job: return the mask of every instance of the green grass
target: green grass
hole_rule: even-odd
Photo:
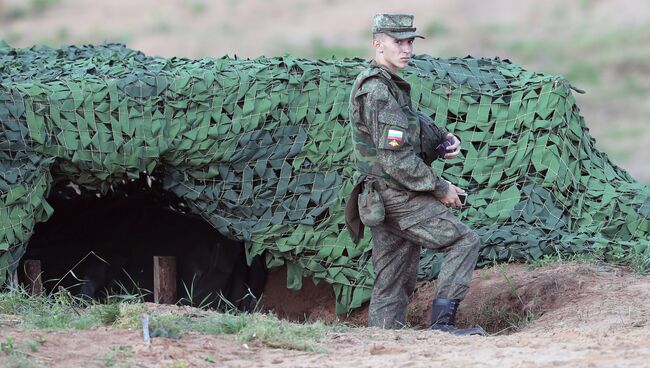
[[[21,368],[42,367],[43,365],[34,353],[37,353],[41,345],[43,345],[46,341],[41,339],[33,340],[29,339],[18,342],[12,336],[8,336],[3,339],[5,340],[0,340],[0,366],[8,368]]]
[[[553,264],[560,263],[569,263],[573,262],[590,263],[601,263],[603,262],[592,254],[588,253],[580,253],[578,254],[567,255],[559,254],[547,254],[537,259],[531,259],[526,261],[526,265],[527,269],[531,270],[548,266]]]
[[[267,315],[256,313],[251,314],[214,314],[191,321],[188,328],[199,333],[215,335],[235,334],[241,342],[259,342],[269,347],[286,349],[312,351],[323,351],[318,342],[329,332],[345,328],[340,326],[329,326],[321,322],[301,324],[295,324],[279,319],[271,314]]]
[[[119,301],[106,304],[85,301],[74,297],[64,290],[44,296],[31,296],[23,289],[13,289],[0,294],[0,314],[8,314],[22,320],[21,328],[28,329],[60,330],[81,329],[88,329],[100,326],[108,326],[119,328],[141,329],[143,315],[147,314],[149,321],[149,333],[153,337],[181,338],[185,333],[192,331],[208,335],[236,335],[238,340],[249,343],[256,342],[269,347],[287,349],[311,351],[323,351],[318,342],[329,332],[342,330],[342,326],[328,326],[321,322],[301,324],[296,324],[281,320],[274,316],[258,313],[246,313],[203,311],[193,313],[152,310],[145,304]],[[112,364],[123,351],[112,351],[104,358],[108,367]],[[2,347],[3,351],[12,349],[12,341],[6,341]]]

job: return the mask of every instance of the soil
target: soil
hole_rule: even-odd
[[[244,344],[231,335],[211,336],[188,333],[178,339],[154,338],[150,348],[145,345],[140,331],[104,327],[86,331],[47,332],[22,329],[12,316],[0,316],[0,342],[12,336],[16,344],[29,340],[44,341],[37,351],[29,354],[31,359],[49,367],[104,367],[108,366],[145,367],[335,367],[344,366],[367,367],[381,366],[414,367],[444,366],[509,367],[637,367],[650,366],[650,308],[647,304],[650,294],[650,278],[617,267],[584,263],[559,263],[540,268],[511,264],[475,271],[470,291],[459,312],[460,325],[480,324],[492,333],[487,337],[457,337],[425,329],[430,301],[433,296],[434,283],[424,283],[419,286],[409,306],[409,321],[413,327],[401,330],[386,331],[373,328],[351,327],[339,332],[331,332],[319,342],[322,352],[309,352],[269,348],[255,341]],[[303,290],[296,292],[286,290],[281,269],[271,275],[264,298],[265,306],[278,315],[299,320],[320,320],[344,322],[359,326],[365,323],[365,310],[361,309],[350,316],[335,317],[332,288],[322,282],[316,285],[305,279]],[[188,311],[179,307],[165,307],[178,308],[179,314]]]

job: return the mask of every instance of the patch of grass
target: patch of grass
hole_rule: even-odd
[[[579,253],[568,255],[564,255],[560,253],[558,254],[547,254],[537,259],[533,260],[534,259],[527,260],[525,264],[528,270],[530,270],[547,266],[558,263],[569,263],[573,262],[588,263],[602,263],[602,260],[595,256],[591,253]]]
[[[141,319],[144,312],[149,315],[149,330],[152,337],[179,338],[184,332],[189,331],[212,335],[233,334],[242,342],[257,342],[270,347],[277,348],[311,351],[323,351],[318,343],[329,331],[339,331],[344,327],[340,325],[328,326],[321,322],[301,324],[293,324],[271,315],[228,312],[224,314],[216,312],[181,313],[150,311],[144,303],[117,302],[106,304],[98,304],[73,297],[68,291],[61,289],[57,292],[49,295],[31,296],[23,289],[13,289],[0,294],[0,313],[14,315],[22,317],[24,327],[51,330],[90,328],[101,325],[107,325],[119,328],[143,328]],[[114,350],[109,352],[105,358],[106,366],[116,366],[116,358],[122,351]],[[9,339],[0,346],[0,350],[7,352],[13,350],[15,346],[13,340]],[[33,351],[38,345],[33,343],[28,348]],[[212,358],[206,356],[206,361]]]
[[[167,363],[162,366],[164,368],[187,368],[189,365],[186,363],[182,361],[178,360],[174,360],[174,361]]]
[[[188,328],[196,332],[213,335],[230,334],[235,334],[241,342],[259,342],[269,347],[286,349],[312,351],[323,351],[318,343],[327,333],[336,329],[337,327],[328,326],[321,322],[302,324],[293,324],[279,319],[273,315],[253,314],[219,314],[215,313],[205,317],[191,321]]]
[[[474,320],[468,322],[469,325],[477,325],[482,327],[487,333],[493,333],[503,331],[507,329],[508,325],[507,321],[512,318],[511,315],[510,308],[503,304],[497,304],[493,301],[485,301],[480,304],[478,312]]]
[[[132,366],[130,359],[132,355],[132,350],[129,346],[113,345],[109,349],[109,350],[104,356],[104,365],[107,367],[112,367],[116,368],[121,367],[127,367]]]
[[[116,319],[112,324],[114,327],[121,328],[132,328],[134,329],[142,327],[141,316],[143,313],[147,313],[148,309],[145,304],[137,303],[118,303],[119,315]]]
[[[509,326],[509,331],[513,333],[518,332],[522,330],[531,323],[539,318],[539,314],[533,311],[529,310],[523,310],[519,313],[511,313],[506,321]]]
[[[151,337],[163,337],[175,339],[180,338],[184,329],[187,324],[187,318],[184,316],[167,313],[161,314],[155,313],[157,314],[152,314],[149,323],[149,331]]]
[[[33,353],[36,353],[41,345],[45,343],[45,340],[40,339],[36,340],[26,340],[18,343],[13,337],[7,336],[4,340],[0,341],[0,366],[10,368],[25,368],[38,367],[42,366],[39,361]]]
[[[121,303],[98,304],[72,295],[64,288],[48,295],[32,296],[24,289],[19,289],[12,289],[0,294],[0,313],[20,316],[23,320],[23,325],[28,328],[39,328],[48,330],[77,329],[89,329],[101,325],[112,325],[125,328],[136,328],[141,326],[139,319],[141,314],[147,310],[145,304]]]
[[[630,268],[634,271],[641,274],[646,275],[650,274],[650,245],[639,242],[632,246],[625,260]]]
[[[187,296],[186,298],[181,298],[177,304],[187,304],[191,306],[194,306],[201,309],[205,309],[209,307],[213,302],[211,301],[212,297],[212,293],[209,293],[199,301],[196,297],[195,282],[196,273],[193,277],[191,282],[189,288],[183,280],[183,287]]]
[[[74,323],[82,327],[91,322],[81,316],[80,310],[86,305],[84,301],[80,299],[75,299],[66,289],[61,289],[53,294],[40,296],[31,296],[24,288],[14,288],[4,293],[0,294],[0,313],[11,314],[21,316],[24,320],[24,324],[28,326],[46,329],[60,329],[72,327]]]
[[[147,289],[140,286],[127,272],[123,270],[125,274],[129,281],[130,285],[126,285],[120,282],[115,282],[118,291],[113,293],[114,289],[106,298],[108,302],[117,303],[144,303],[147,296],[151,295],[153,293]]]

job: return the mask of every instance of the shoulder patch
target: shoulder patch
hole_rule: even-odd
[[[387,134],[386,140],[387,140],[386,144],[394,148],[398,148],[399,147],[403,144],[405,132],[402,130],[398,128],[389,128]]]

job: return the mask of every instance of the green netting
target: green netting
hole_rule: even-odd
[[[356,308],[369,298],[373,277],[370,261],[370,233],[359,246],[352,243],[343,225],[343,205],[352,188],[351,142],[348,123],[348,95],[353,80],[367,63],[359,59],[313,61],[283,57],[248,60],[206,58],[198,60],[150,57],[120,45],[16,49],[0,45],[0,283],[15,269],[37,222],[46,221],[53,211],[44,199],[53,182],[67,180],[103,194],[113,185],[146,172],[163,180],[165,190],[173,192],[226,236],[244,241],[249,258],[266,250],[268,266],[288,265],[288,288],[300,289],[303,276],[330,283],[336,292],[338,313]],[[461,138],[464,150],[459,158],[433,164],[449,180],[470,191],[469,206],[457,214],[479,231],[483,244],[479,266],[493,261],[536,259],[546,254],[592,251],[619,258],[632,251],[650,253],[650,188],[637,182],[596,149],[573,98],[570,84],[561,77],[527,71],[505,60],[465,58],[437,59],[421,54],[403,74],[411,84],[413,102],[437,122]],[[422,256],[420,277],[436,277],[441,256],[424,251]]]

